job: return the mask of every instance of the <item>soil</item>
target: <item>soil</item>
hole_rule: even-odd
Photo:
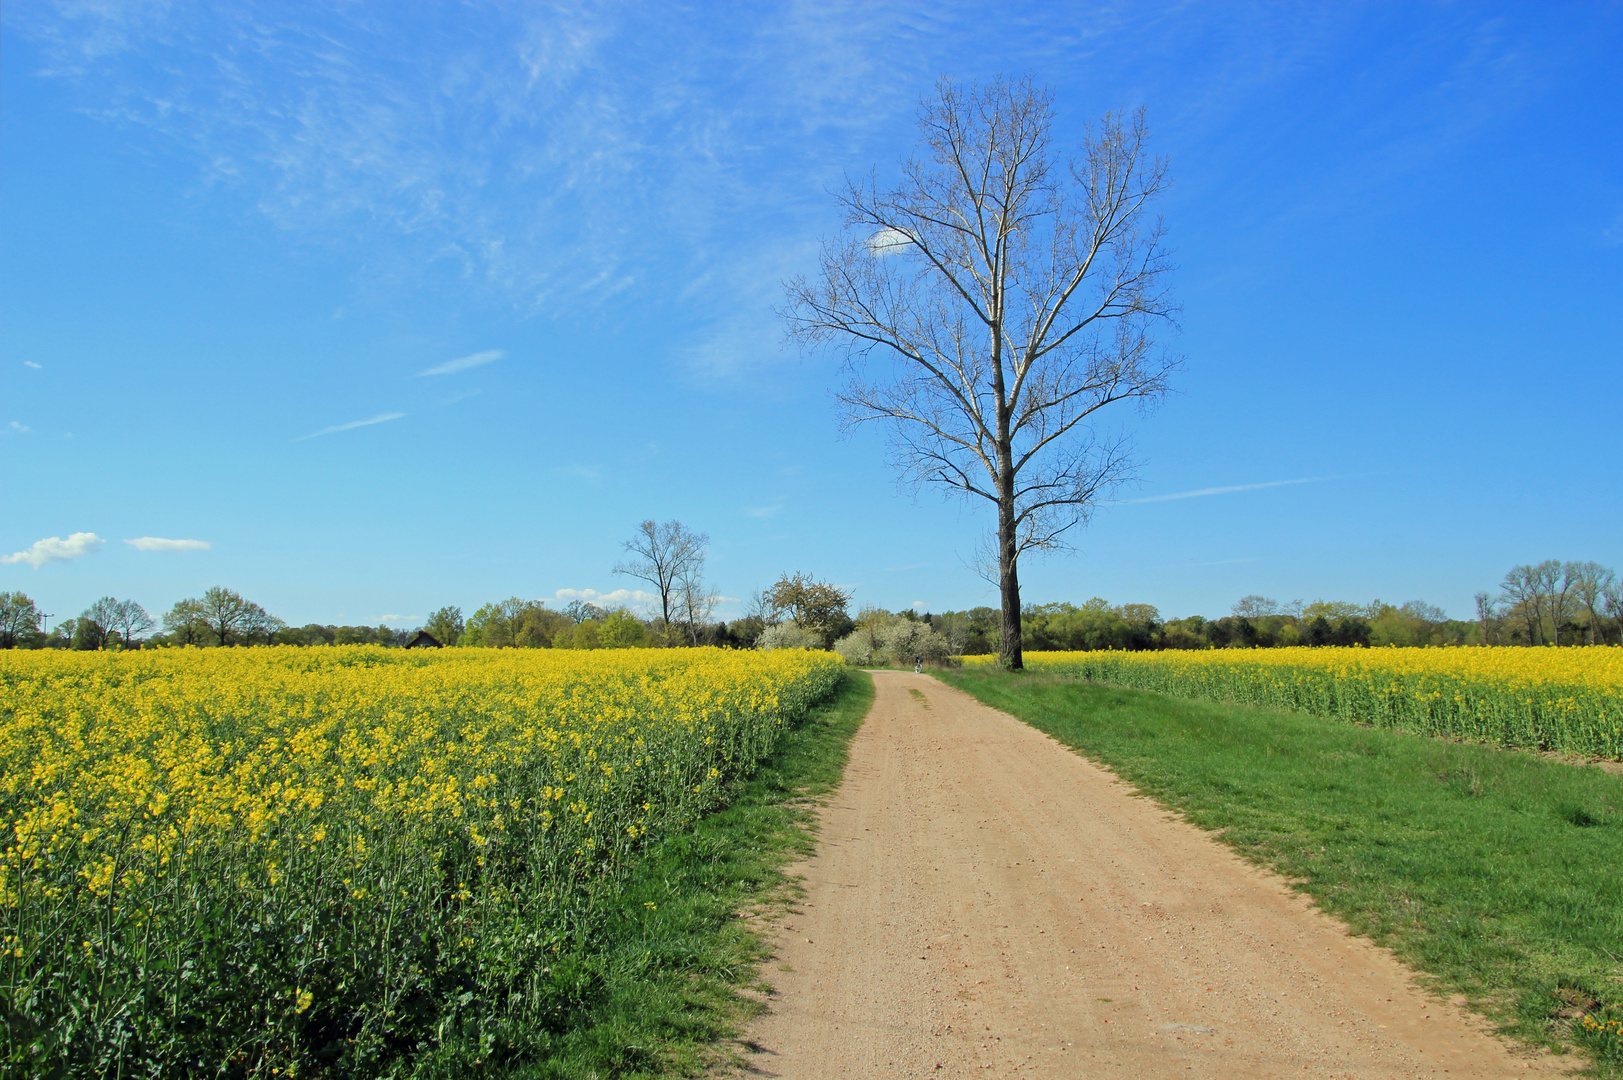
[[[787,1078],[998,1077],[1245,1078],[1551,1077],[1566,1075],[1579,1063],[1513,1048],[1458,1003],[1426,992],[1390,953],[1354,935],[1301,894],[1049,737],[923,674],[878,671],[876,704],[854,741],[843,783],[821,811],[817,854],[798,868],[806,894],[779,923],[776,958],[765,970],[767,1013],[752,1025],[743,1048],[747,1074]]]

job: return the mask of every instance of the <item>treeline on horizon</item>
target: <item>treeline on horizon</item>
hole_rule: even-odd
[[[803,574],[783,575],[773,587],[752,597],[747,614],[729,623],[704,617],[651,617],[577,601],[560,609],[517,597],[483,605],[466,618],[459,606],[442,607],[417,628],[309,624],[294,628],[233,590],[217,587],[177,603],[157,621],[136,601],[104,597],[78,616],[62,619],[47,632],[38,605],[23,592],[0,592],[0,648],[106,649],[278,645],[307,646],[361,644],[403,647],[424,630],[443,646],[538,648],[756,647],[849,648],[854,636],[868,639],[867,650],[885,656],[880,639],[886,626],[897,661],[906,652],[976,655],[998,651],[999,611],[991,606],[937,614],[865,608],[854,619],[848,612],[850,594]],[[1153,605],[1106,602],[1028,604],[1022,611],[1023,648],[1029,651],[1071,651],[1351,646],[1617,645],[1623,642],[1623,586],[1612,570],[1597,563],[1548,561],[1514,567],[1503,577],[1498,594],[1478,593],[1474,620],[1453,619],[1431,603],[1279,602],[1259,595],[1244,596],[1226,616],[1165,619]],[[929,630],[933,648],[914,643],[901,624]]]

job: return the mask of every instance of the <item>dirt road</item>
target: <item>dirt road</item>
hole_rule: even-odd
[[[1554,1059],[1520,1057],[1459,1007],[1418,992],[1405,968],[1266,874],[1050,738],[924,675],[878,673],[875,708],[856,738],[843,784],[823,811],[817,856],[800,867],[808,894],[781,925],[778,955],[766,972],[774,992],[746,1044],[752,1074],[792,1079],[980,1076],[1241,1078],[1554,1077],[1566,1072]]]

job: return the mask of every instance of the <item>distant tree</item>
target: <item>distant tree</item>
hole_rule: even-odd
[[[1234,605],[1231,611],[1231,615],[1242,618],[1257,618],[1274,615],[1279,612],[1279,606],[1276,600],[1255,594],[1251,594],[1244,597]]]
[[[118,601],[108,628],[119,632],[127,649],[133,647],[135,637],[146,633],[154,628],[156,623],[141,604],[133,600]]]
[[[1363,617],[1349,616],[1340,620],[1336,627],[1334,644],[1345,647],[1360,646],[1368,646],[1371,642],[1371,627]]]
[[[488,647],[544,648],[552,645],[557,637],[570,631],[570,621],[562,613],[548,610],[542,601],[512,597],[498,603],[483,605],[468,620],[460,643]]]
[[[1308,623],[1305,630],[1300,638],[1303,644],[1314,647],[1321,647],[1333,644],[1334,638],[1334,631],[1328,619],[1323,614],[1314,616]]]
[[[757,615],[746,614],[745,616],[734,620],[728,627],[727,642],[731,647],[744,648],[754,648],[761,634],[768,624]]]
[[[850,234],[824,245],[818,279],[790,282],[785,317],[793,337],[807,345],[838,343],[855,369],[875,352],[895,364],[887,376],[871,382],[856,376],[840,397],[849,424],[879,421],[891,428],[894,463],[909,483],[935,483],[990,503],[995,516],[996,575],[1001,598],[1000,663],[1021,668],[1022,630],[1017,560],[1028,551],[1060,548],[1065,532],[1086,519],[1103,494],[1132,473],[1124,441],[1096,433],[1099,411],[1124,400],[1145,405],[1166,393],[1175,361],[1158,350],[1152,333],[1173,319],[1164,279],[1169,265],[1151,205],[1166,185],[1164,162],[1149,156],[1143,116],[1106,116],[1074,156],[1054,152],[1051,139],[1052,96],[1029,81],[1000,79],[977,89],[942,80],[920,111],[921,153],[902,162],[901,182],[891,190],[853,180],[838,197]]]
[[[679,521],[673,520],[660,525],[649,519],[639,524],[635,535],[623,545],[631,557],[613,567],[612,571],[653,585],[660,599],[660,613],[664,624],[669,627],[677,616],[675,605],[679,584],[696,573],[701,577],[708,535],[691,531]]]
[[[786,573],[764,594],[764,602],[775,612],[787,616],[805,631],[821,635],[826,644],[840,635],[849,619],[847,613],[850,594],[829,583],[816,581],[805,573],[799,572],[792,575]]]
[[[1535,646],[1542,643],[1542,599],[1541,586],[1542,576],[1538,568],[1529,563],[1510,568],[1501,583],[1501,599],[1507,610],[1507,615],[1519,618],[1525,625],[1528,645]]]
[[[286,628],[287,624],[258,605],[254,603],[253,610],[243,626],[243,638],[249,644],[262,643],[268,645],[273,642],[276,634]]]
[[[338,629],[336,626],[311,623],[298,628],[284,627],[273,635],[274,643],[302,646],[322,646],[334,644]]]
[[[1483,645],[1497,645],[1501,643],[1503,618],[1500,608],[1493,598],[1486,591],[1475,594],[1476,617]]]
[[[600,644],[606,648],[627,648],[638,647],[644,644],[646,637],[646,628],[642,621],[628,611],[622,609],[609,612],[602,621],[599,631]]]
[[[75,620],[71,648],[82,651],[95,651],[105,648],[110,635],[108,629],[89,617],[82,615]]]
[[[443,645],[450,646],[456,645],[466,626],[461,608],[456,606],[445,606],[432,613],[422,628]]]
[[[1128,622],[1149,627],[1159,624],[1161,620],[1160,612],[1153,604],[1123,604],[1118,610],[1122,618]]]
[[[1333,623],[1348,617],[1362,617],[1366,610],[1360,605],[1343,601],[1328,601],[1320,599],[1303,607],[1300,616],[1307,619],[1323,616]]]
[[[75,617],[67,617],[58,620],[56,626],[51,629],[44,643],[44,647],[54,649],[71,649],[75,647],[74,643],[78,637],[78,627],[79,619]]]
[[[203,645],[209,633],[208,617],[201,600],[193,598],[177,601],[162,619],[162,627],[168,634],[171,642],[183,645]]]
[[[574,622],[596,621],[601,623],[609,613],[607,609],[581,600],[573,600],[563,610],[563,614]]]
[[[683,628],[690,646],[697,646],[708,628],[718,599],[703,578],[703,559],[689,565],[677,582],[675,598],[675,608],[678,621]]]
[[[1573,602],[1587,612],[1586,643],[1592,646],[1598,643],[1597,630],[1600,620],[1599,612],[1604,603],[1606,592],[1615,580],[1614,570],[1592,561],[1566,563],[1564,573]]]
[[[120,613],[120,603],[115,597],[103,596],[96,601],[80,615],[75,633],[74,649],[98,650],[106,647]]]
[[[0,592],[0,649],[12,649],[28,641],[39,633],[41,615],[34,601],[21,591],[9,592]]]
[[[198,601],[204,624],[208,624],[209,632],[213,633],[215,645],[233,645],[243,632],[252,632],[261,616],[265,616],[265,610],[240,594],[217,585],[204,593]]]
[[[1623,580],[1614,578],[1610,584],[1603,590],[1603,596],[1608,613],[1613,619],[1619,634],[1620,644],[1623,644]]]

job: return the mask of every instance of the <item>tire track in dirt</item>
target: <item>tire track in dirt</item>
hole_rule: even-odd
[[[776,958],[764,973],[772,992],[745,1045],[748,1074],[796,1079],[975,1076],[1244,1078],[1555,1077],[1576,1064],[1517,1051],[1488,1033],[1484,1022],[1453,1003],[1425,994],[1392,955],[1357,937],[1287,886],[1049,737],[924,675],[881,671],[873,710],[855,738],[843,783],[821,813],[817,855],[799,867],[807,894],[779,925]]]

